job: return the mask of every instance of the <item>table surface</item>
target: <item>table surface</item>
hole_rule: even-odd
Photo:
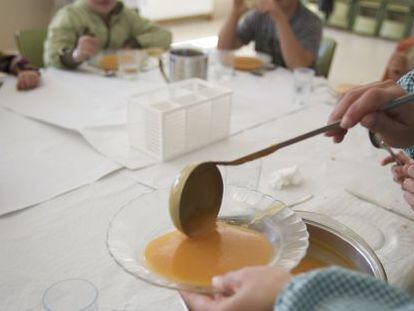
[[[118,210],[144,193],[168,186],[177,172],[187,163],[212,159],[230,159],[266,146],[326,123],[327,117],[332,108],[327,99],[328,89],[323,89],[304,105],[291,109],[293,104],[286,88],[292,88],[291,74],[285,70],[278,70],[261,78],[246,74],[241,75],[244,83],[263,83],[274,93],[275,101],[266,103],[277,107],[265,107],[252,101],[247,105],[247,99],[260,98],[259,94],[248,94],[235,83],[239,77],[226,84],[234,91],[233,114],[237,116],[239,124],[249,124],[236,129],[228,139],[167,162],[153,164],[137,170],[121,169],[86,185],[79,184],[79,188],[66,193],[57,193],[57,197],[16,212],[6,214],[0,217],[0,299],[7,310],[41,310],[41,298],[46,288],[56,281],[69,278],[82,278],[92,281],[99,289],[99,306],[101,310],[179,310],[183,308],[176,292],[150,286],[124,272],[109,255],[106,246],[106,233],[109,223]],[[357,127],[350,134],[345,143],[336,146],[326,138],[320,136],[280,151],[261,161],[262,169],[259,185],[261,191],[272,195],[288,204],[293,204],[305,196],[313,199],[295,207],[296,209],[320,212],[341,221],[362,236],[376,252],[385,267],[390,283],[403,287],[410,287],[414,279],[414,254],[410,251],[414,238],[414,224],[411,212],[402,199],[400,188],[393,182],[388,168],[379,167],[378,161],[386,155],[383,151],[374,149],[368,142],[366,130]],[[304,178],[303,185],[283,190],[276,190],[270,187],[271,174],[277,169],[298,165]],[[97,82],[90,89],[90,96],[96,98],[100,88],[111,88],[111,80],[90,76],[88,81]],[[113,78],[115,88],[121,96],[141,87],[139,83],[134,84]],[[379,204],[365,203],[348,192],[357,192],[374,199]],[[71,117],[71,122],[61,126],[77,131],[76,112]],[[57,93],[45,84],[42,91],[43,100],[47,102],[49,93]],[[144,87],[161,82],[149,75]],[[16,134],[11,131],[0,135],[7,136],[9,147]],[[0,103],[12,109],[10,102],[4,103],[5,98],[0,88]],[[38,182],[55,174],[50,171],[38,176]],[[79,94],[71,98],[75,106],[81,106]],[[84,137],[71,135],[70,139],[76,139],[85,144]],[[4,167],[0,167],[2,174],[0,179],[7,179]],[[62,154],[51,160],[59,162],[64,160]],[[62,92],[67,95],[71,92],[61,84]],[[115,114],[116,120],[122,122],[123,114]],[[14,179],[23,181],[25,177],[22,173]],[[81,94],[88,95],[88,87],[84,87]],[[85,122],[89,120],[84,116],[80,121]],[[19,118],[26,118],[9,111]],[[36,106],[30,108],[36,113]],[[29,120],[38,124],[39,120]],[[72,73],[74,80],[77,73]],[[26,160],[30,161],[29,153]]]

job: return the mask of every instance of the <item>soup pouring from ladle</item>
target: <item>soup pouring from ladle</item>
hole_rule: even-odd
[[[214,161],[190,165],[186,166],[179,174],[176,178],[170,192],[170,214],[175,226],[182,232],[191,237],[200,235],[211,230],[215,225],[216,219],[219,212],[223,194],[223,181],[218,166],[234,166],[243,164],[266,156],[273,153],[278,150],[323,133],[341,129],[340,125],[340,121],[338,121],[287,140],[283,142],[272,145],[266,148],[234,160],[232,161]],[[386,104],[380,111],[386,111],[406,104],[414,103],[414,95],[411,94],[392,101]]]

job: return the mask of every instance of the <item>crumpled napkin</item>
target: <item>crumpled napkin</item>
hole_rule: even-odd
[[[271,188],[277,190],[281,190],[285,188],[297,186],[301,185],[303,181],[303,177],[297,165],[292,167],[284,168],[276,171],[271,175],[270,182],[269,181]]]

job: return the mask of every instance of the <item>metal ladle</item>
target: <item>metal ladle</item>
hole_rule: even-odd
[[[339,130],[340,128],[340,120],[338,122],[322,127],[269,147],[232,161],[226,161],[208,162],[186,166],[179,174],[176,178],[170,192],[169,204],[171,217],[176,228],[185,234],[190,237],[200,235],[208,231],[215,226],[216,219],[219,212],[223,194],[223,181],[218,166],[240,165],[266,156],[278,150],[325,132]],[[414,93],[389,102],[379,111],[387,111],[406,104],[414,103]]]

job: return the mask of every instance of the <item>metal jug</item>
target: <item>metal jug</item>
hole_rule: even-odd
[[[186,48],[178,48],[172,49],[169,53],[169,77],[165,71],[165,67],[161,58],[159,58],[159,64],[160,70],[164,78],[168,83],[173,82],[184,80],[192,78],[200,78],[205,80],[207,79],[208,63],[208,55],[202,51],[196,49]]]

